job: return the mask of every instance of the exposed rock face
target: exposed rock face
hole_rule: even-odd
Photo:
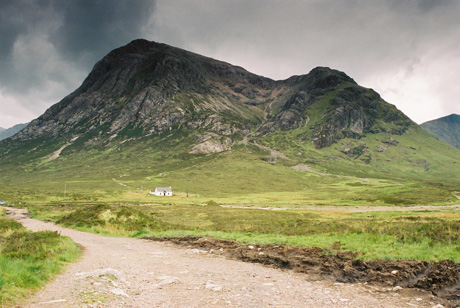
[[[207,140],[194,146],[190,152],[188,153],[193,154],[201,154],[216,153],[224,151],[230,149],[232,145],[232,140],[228,138],[224,138],[224,140],[220,141],[215,139]]]
[[[389,129],[382,122],[389,123],[394,133],[402,133],[413,123],[393,106],[386,103],[374,91],[360,87],[354,80],[342,72],[322,67],[315,68],[308,75],[294,76],[284,81],[276,81],[250,73],[242,68],[166,45],[144,40],[136,40],[111,52],[94,66],[92,71],[78,89],[53,106],[12,139],[20,141],[42,137],[67,140],[77,136],[83,136],[78,140],[86,140],[86,145],[102,145],[120,139],[162,134],[177,129],[192,131],[199,135],[213,134],[211,139],[197,141],[190,153],[203,153],[218,152],[230,149],[236,137],[241,138],[249,134],[264,135],[280,130],[308,129],[302,138],[311,142],[318,148],[326,147],[340,139],[348,137],[357,138],[367,133],[374,133]]]

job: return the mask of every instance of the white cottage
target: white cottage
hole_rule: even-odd
[[[152,194],[156,196],[172,196],[172,188],[170,187],[157,187],[156,186],[155,191],[150,191],[150,194]]]

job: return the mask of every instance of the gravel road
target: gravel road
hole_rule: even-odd
[[[69,266],[66,271],[19,307],[169,307],[342,307],[439,307],[428,293],[408,289],[396,290],[360,284],[339,284],[327,281],[309,281],[307,275],[266,267],[261,265],[230,260],[204,251],[179,247],[174,244],[129,238],[113,238],[62,228],[53,224],[28,218],[27,211],[10,208],[6,208],[10,218],[15,219],[32,231],[47,230],[59,231],[63,235],[68,236],[83,247],[84,252],[80,261]]]

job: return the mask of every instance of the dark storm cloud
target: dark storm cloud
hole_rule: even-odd
[[[10,55],[13,47],[14,42],[19,34],[25,31],[26,27],[26,23],[21,21],[19,18],[12,18],[8,16],[18,16],[21,11],[20,6],[14,6],[15,0],[6,0],[1,2],[0,3],[0,61],[5,61],[8,55]]]
[[[53,65],[63,65],[76,66],[87,73],[95,62],[112,49],[121,46],[138,37],[142,27],[146,23],[154,8],[155,1],[105,0],[90,1],[86,0],[1,0],[0,5],[0,68],[2,72],[0,78],[1,86],[5,92],[27,91],[27,89],[43,85],[49,77],[55,81],[62,80],[58,68],[52,69]],[[45,64],[50,67],[44,69]]]

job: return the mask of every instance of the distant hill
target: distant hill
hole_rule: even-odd
[[[430,121],[424,123],[420,125],[422,128],[436,136],[440,139],[457,148],[460,149],[460,115],[455,114],[451,114],[451,115]]]
[[[0,140],[1,140],[5,139],[14,135],[24,128],[29,124],[27,123],[23,124],[19,124],[15,125],[12,127],[7,129],[1,128],[0,129]]]
[[[426,132],[393,105],[385,101],[373,90],[361,86],[345,73],[326,67],[316,67],[306,74],[277,81],[251,73],[240,67],[167,45],[143,40],[135,40],[127,45],[114,50],[97,63],[80,87],[53,106],[13,137],[0,141],[0,184],[8,184],[13,195],[19,196],[15,182],[35,193],[42,191],[45,196],[61,190],[64,182],[80,191],[74,198],[114,195],[147,186],[173,186],[176,196],[188,192],[213,200],[228,197],[249,202],[254,198],[268,202],[282,202],[284,197],[299,203],[332,204],[403,204],[455,202],[460,170],[460,152]]]

